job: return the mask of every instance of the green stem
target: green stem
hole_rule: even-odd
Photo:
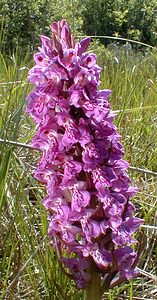
[[[94,270],[91,270],[90,275],[91,273],[91,280],[86,290],[86,296],[85,300],[99,300],[103,299],[101,297],[101,281],[100,274]]]

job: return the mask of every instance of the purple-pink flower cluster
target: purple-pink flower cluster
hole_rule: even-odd
[[[42,45],[34,56],[36,65],[30,70],[28,79],[36,88],[29,94],[27,110],[37,124],[37,131],[32,142],[32,147],[42,150],[42,156],[34,174],[35,178],[46,185],[47,195],[43,201],[44,205],[49,212],[49,235],[56,243],[63,265],[70,269],[71,274],[79,288],[84,288],[90,279],[89,269],[91,264],[104,276],[110,275],[110,281],[120,278],[129,279],[136,275],[136,254],[130,245],[135,242],[132,235],[141,224],[141,220],[133,216],[134,207],[130,200],[136,189],[130,185],[130,180],[127,173],[128,163],[122,159],[124,152],[117,129],[113,123],[114,115],[110,110],[110,105],[108,101],[111,90],[99,90],[101,69],[96,63],[96,55],[86,51],[91,39],[86,38],[75,44],[66,21],[62,20],[51,24],[52,35],[51,39],[45,36],[41,36]]]

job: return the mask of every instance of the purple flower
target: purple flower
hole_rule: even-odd
[[[68,267],[70,269],[71,273],[75,279],[76,282],[78,287],[79,288],[81,289],[86,287],[86,285],[89,281],[90,279],[90,275],[87,271],[87,269],[89,266],[88,260],[82,257],[78,257],[80,258],[63,258],[62,261],[66,267]]]
[[[120,274],[119,275],[120,278],[130,279],[134,277],[135,276],[137,276],[138,272],[136,268],[134,266],[135,261],[137,257],[136,253],[135,253],[131,247],[127,246],[126,247],[117,249],[113,252],[113,255],[116,261],[117,269],[117,270]]]
[[[77,182],[76,178],[76,174],[80,172],[82,170],[82,166],[81,163],[80,163],[76,161],[66,161],[64,165],[64,173],[63,178],[61,184],[61,188],[63,189],[69,187],[73,187]]]
[[[97,149],[94,143],[90,143],[84,146],[84,150],[82,154],[82,159],[84,163],[84,165],[83,169],[86,171],[90,171],[96,168],[97,165],[102,162],[102,159],[99,152],[99,151],[98,147]]]
[[[94,261],[98,267],[104,271],[112,264],[112,257],[111,252],[104,249],[102,250],[97,249],[92,251],[90,252],[92,253],[90,253]]]
[[[128,163],[123,160],[124,150],[120,142],[120,136],[113,122],[115,114],[110,111],[109,97],[111,90],[99,90],[101,69],[96,63],[96,54],[86,52],[90,39],[86,38],[75,44],[66,21],[62,20],[51,24],[52,38],[41,36],[42,45],[34,56],[36,65],[29,71],[28,79],[36,88],[29,94],[27,110],[37,125],[37,130],[32,142],[32,147],[42,150],[42,156],[34,173],[35,178],[46,185],[47,195],[43,200],[43,204],[49,212],[49,235],[51,239],[55,239],[59,247],[61,263],[67,268],[79,288],[85,288],[91,278],[89,270],[92,266],[106,278],[110,278],[111,284],[119,278],[124,280],[134,277],[137,273],[135,266],[137,261],[136,254],[130,246],[135,242],[132,236],[139,227],[142,221],[132,215],[135,209],[130,200],[137,190],[130,185],[130,179],[127,173]]]
[[[71,207],[72,211],[74,211],[81,212],[82,208],[87,207],[85,206],[89,205],[90,199],[90,193],[86,191],[83,191],[79,190],[76,186],[72,191],[72,196]]]
[[[113,232],[112,237],[113,242],[117,245],[125,245],[123,244],[129,245],[135,242],[137,242],[136,241],[132,239],[132,235],[141,224],[143,222],[137,218],[133,217],[134,218],[127,218],[127,220],[121,223],[119,227],[114,230],[113,228]]]
[[[68,120],[65,124],[64,126],[65,130],[62,140],[62,143],[66,148],[68,151],[72,146],[72,145],[76,144],[79,140],[80,136],[79,130],[75,124],[74,124],[72,120]]]
[[[100,235],[101,231],[100,232],[100,227],[99,223],[93,220],[88,219],[88,218],[89,217],[85,216],[81,218],[81,222],[82,230],[86,240],[88,241],[86,242],[91,242],[92,240],[92,238],[96,238]]]

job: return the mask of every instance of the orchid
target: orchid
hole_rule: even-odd
[[[116,115],[111,111],[109,102],[110,90],[99,90],[101,69],[96,63],[96,55],[86,52],[91,38],[85,38],[75,44],[66,20],[62,20],[51,24],[52,38],[41,36],[41,46],[38,53],[34,55],[35,65],[29,72],[28,79],[36,88],[29,94],[27,110],[37,125],[37,131],[32,141],[33,147],[42,150],[42,156],[34,173],[35,178],[45,184],[48,193],[42,202],[49,214],[49,225],[48,234],[59,254],[60,261],[65,269],[69,269],[69,275],[76,283],[78,288],[87,288],[87,300],[93,300],[101,299],[102,294],[105,290],[122,281],[127,280],[137,275],[136,265],[137,261],[137,255],[130,245],[136,242],[132,234],[138,229],[142,221],[133,215],[135,209],[130,200],[137,190],[130,185],[131,181],[127,173],[128,163],[123,159],[124,151],[120,141],[121,137],[112,121]],[[96,289],[92,295],[93,284]]]

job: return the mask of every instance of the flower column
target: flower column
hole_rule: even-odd
[[[36,64],[29,72],[28,78],[35,88],[28,97],[28,103],[27,110],[37,124],[37,131],[32,141],[32,146],[41,150],[43,154],[34,174],[36,179],[46,185],[47,195],[42,202],[49,213],[49,236],[56,248],[60,260],[65,269],[69,270],[68,275],[75,281],[78,288],[87,288],[87,300],[100,300],[103,292],[117,283],[128,280],[137,274],[136,265],[137,257],[131,246],[134,241],[132,235],[143,221],[133,216],[134,208],[130,201],[130,197],[134,195],[136,189],[130,185],[130,180],[127,173],[128,163],[122,159],[124,152],[117,129],[113,122],[114,115],[110,110],[108,99],[111,92],[110,90],[97,90],[100,83],[99,77],[101,69],[96,63],[96,55],[86,52],[90,39],[86,38],[75,45],[66,20],[51,24],[52,38],[41,36],[42,45],[34,56]]]

